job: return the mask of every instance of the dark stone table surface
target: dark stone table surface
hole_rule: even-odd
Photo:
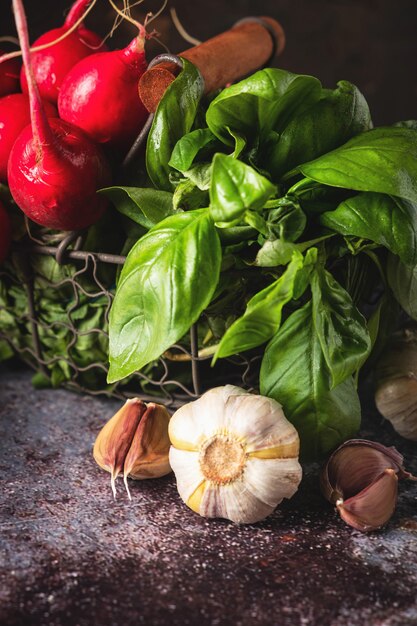
[[[262,523],[240,527],[226,521],[205,520],[187,509],[179,498],[173,477],[131,483],[132,503],[120,487],[117,500],[113,501],[108,474],[98,469],[92,457],[92,444],[101,426],[121,404],[59,390],[33,390],[28,371],[0,371],[0,471],[3,479],[0,494],[0,623],[4,626],[48,625],[97,626],[164,625],[261,626],[347,626],[400,626],[417,625],[417,483],[402,481],[397,511],[385,529],[366,536],[346,526],[321,496],[317,484],[317,465],[307,466],[299,492]],[[395,446],[405,455],[407,468],[417,473],[416,445],[394,436],[392,430],[375,415],[367,418],[362,435]]]

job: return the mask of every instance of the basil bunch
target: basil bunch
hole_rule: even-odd
[[[303,457],[318,458],[357,432],[360,421],[360,405],[356,388],[358,373],[374,348],[382,343],[394,296],[411,316],[417,317],[417,130],[413,123],[373,129],[367,102],[355,86],[343,80],[334,90],[324,89],[315,77],[296,75],[280,69],[265,69],[224,90],[209,103],[202,100],[202,80],[196,68],[185,60],[183,71],[167,91],[158,108],[147,143],[146,164],[150,188],[113,188],[106,191],[120,210],[147,231],[132,247],[120,276],[110,316],[110,382],[120,380],[154,360],[185,334],[191,325],[204,315],[213,339],[214,360],[264,345],[259,391],[279,401],[300,434]],[[372,307],[364,305],[377,284],[383,286]]]

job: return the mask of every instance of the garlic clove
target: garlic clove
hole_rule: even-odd
[[[169,455],[170,442],[168,434],[168,427],[170,419],[170,415],[164,406],[153,403],[149,403],[137,427],[125,458],[123,467],[124,483],[130,500],[131,498],[127,482],[127,477],[139,480],[149,478],[161,477],[171,472],[168,455]]]
[[[365,447],[361,449],[360,457],[352,448],[347,448],[340,453],[336,458],[329,471],[329,475],[330,480],[335,486],[336,499],[342,494],[345,498],[349,498],[364,489],[378,477],[386,468],[392,465],[381,452]]]
[[[201,506],[201,502],[209,483],[204,479],[186,501],[187,506],[196,513],[200,515]]]
[[[125,459],[138,425],[142,417],[146,410],[146,404],[137,398],[127,400],[121,408],[105,425],[100,432],[96,439],[93,450],[93,455],[95,460],[100,467],[111,473],[111,486],[114,497],[116,497],[115,479],[122,473]]]
[[[321,480],[321,489],[326,498],[335,505],[340,515],[345,522],[357,529],[365,532],[379,528],[388,521],[395,509],[397,497],[397,487],[398,479],[404,478],[413,479],[412,475],[403,468],[403,456],[393,447],[386,447],[376,442],[358,439],[348,441],[341,445],[330,457],[322,471]]]
[[[183,501],[187,503],[191,497],[201,484],[205,482],[205,478],[201,470],[199,460],[199,452],[195,452],[186,450],[182,450],[171,446],[169,453],[170,466],[174,469],[176,475],[178,491]]]
[[[230,396],[225,405],[225,417],[228,429],[239,434],[246,442],[247,451],[255,457],[258,453],[261,458],[293,457],[299,454],[299,443],[298,436],[294,437],[295,430],[292,424],[286,419],[280,404],[274,400],[263,396],[248,394],[243,404],[239,396]]]
[[[260,500],[275,509],[284,498],[290,499],[297,490],[302,477],[302,469],[298,461],[292,458],[288,459],[284,458],[274,459],[260,459],[250,457],[247,462],[245,469],[245,481],[247,489]]]
[[[115,479],[122,473],[124,477],[124,483],[130,500],[131,498],[127,482],[128,475],[134,479],[157,478],[170,472],[169,457],[170,442],[168,434],[168,427],[170,416],[165,407],[152,403],[146,404],[137,397],[126,401],[119,411],[106,423],[98,435],[94,444],[93,455],[97,464],[111,474],[111,485],[114,497],[116,497]]]
[[[205,517],[218,518],[226,518],[238,524],[242,524],[255,523],[262,520],[273,512],[275,508],[260,500],[246,488],[246,484],[243,477],[226,485],[222,486],[209,482],[201,499],[199,514]]]
[[[392,516],[396,507],[398,486],[398,479],[394,469],[386,469],[374,482],[361,492],[345,501],[338,501],[336,505],[340,515],[345,522],[354,528],[363,532],[367,532],[378,529],[387,523]]]
[[[326,498],[333,504],[341,498],[347,499],[360,492],[372,483],[386,468],[392,468],[403,477],[410,476],[403,468],[403,456],[393,447],[388,448],[379,443],[360,439],[346,441],[331,455],[323,470],[321,478],[321,489]]]
[[[169,434],[172,445],[182,449],[197,451],[202,441],[218,432],[232,428],[236,421],[230,424],[225,414],[224,407],[231,399],[243,396],[251,396],[247,391],[232,385],[226,385],[222,387],[216,387],[209,390],[196,400],[180,407],[175,414],[175,419],[170,419]]]
[[[242,397],[246,399],[252,397],[247,391],[232,385],[224,385],[226,386],[213,388],[201,396],[199,400],[193,403],[193,411],[196,421],[196,425],[200,433],[200,442],[204,439],[213,436],[216,432],[234,430],[236,422],[232,414],[225,409],[229,404],[237,403],[241,402]]]
[[[175,413],[169,424],[169,437],[172,445],[179,449],[197,452],[199,445],[199,441],[201,437],[198,425],[198,408],[193,406],[199,402],[199,399],[197,401],[181,406]]]

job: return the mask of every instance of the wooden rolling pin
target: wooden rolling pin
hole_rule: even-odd
[[[264,66],[274,54],[279,55],[285,47],[285,34],[283,28],[275,19],[268,17],[244,19],[231,29],[221,34],[183,52],[178,55],[191,61],[200,71],[204,80],[206,94],[223,87],[227,84],[245,76]],[[173,81],[180,70],[175,64],[166,62],[157,65],[146,71],[142,76],[139,82],[139,93],[143,103],[149,112],[154,112],[166,89]]]

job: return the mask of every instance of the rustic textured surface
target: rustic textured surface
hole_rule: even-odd
[[[365,536],[345,526],[321,497],[317,487],[317,466],[309,466],[298,494],[263,523],[241,528],[225,521],[206,521],[188,510],[178,498],[173,477],[131,484],[133,502],[129,502],[120,482],[117,501],[112,499],[108,475],[96,467],[91,455],[93,440],[102,424],[120,404],[76,395],[60,390],[33,391],[28,372],[0,371],[0,463],[3,485],[0,495],[1,534],[0,539],[0,622],[2,626],[63,625],[198,625],[360,626],[404,626],[417,624],[417,484],[402,482],[398,510],[386,530]],[[406,456],[407,466],[417,474],[416,446],[393,436],[390,428],[374,416],[362,434],[396,446]]]

